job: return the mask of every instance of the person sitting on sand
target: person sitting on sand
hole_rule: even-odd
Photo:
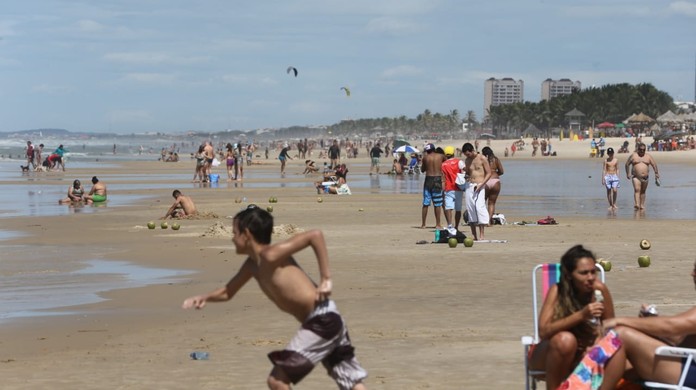
[[[529,351],[529,367],[534,370],[543,369],[546,373],[547,389],[556,389],[568,377],[584,356],[595,344],[601,331],[601,321],[615,317],[612,297],[606,285],[597,278],[596,258],[594,254],[579,244],[568,250],[561,258],[561,277],[558,283],[549,288],[539,316],[539,332],[541,341]],[[604,366],[604,377],[601,389],[612,388],[621,379],[625,366],[625,351],[619,348]],[[601,291],[603,302],[598,302],[595,298],[595,290]],[[610,337],[616,337],[616,333],[610,333]]]
[[[397,158],[393,159],[392,171],[390,172],[393,174],[399,175],[403,173],[403,168],[401,164]]]
[[[178,190],[174,190],[172,194],[175,200],[164,216],[159,219],[166,219],[170,218],[181,219],[190,217],[197,214],[197,210],[195,205],[193,201],[190,197],[184,195]]]
[[[303,173],[304,174],[310,174],[318,172],[319,169],[316,166],[314,161],[312,160],[306,160],[305,163],[305,169]]]
[[[93,185],[89,193],[83,197],[88,204],[99,203],[104,203],[107,199],[107,189],[105,184],[99,181],[99,180],[95,175],[92,180]]]
[[[71,187],[69,187],[66,198],[59,200],[59,204],[69,204],[80,203],[84,201],[85,190],[81,184],[80,180],[75,179]]]

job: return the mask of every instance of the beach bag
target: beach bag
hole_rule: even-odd
[[[434,243],[448,243],[449,238],[453,237],[449,234],[449,233],[447,229],[442,229],[436,231]],[[455,236],[453,236],[457,238],[458,243],[463,243],[466,236],[464,233],[457,230],[457,232]]]
[[[545,217],[547,218],[539,219],[537,222],[537,224],[542,225],[554,225],[558,224],[556,220],[552,217],[550,216]]]
[[[494,225],[505,225],[506,223],[506,219],[504,215],[505,214],[493,214],[492,218],[491,216],[492,221],[491,224]]]
[[[466,174],[462,173],[457,173],[457,176],[455,180],[455,184],[458,190],[463,191],[467,190],[466,189],[467,183],[466,178]]]

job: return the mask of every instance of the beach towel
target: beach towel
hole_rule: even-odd
[[[612,329],[593,347],[586,354],[570,376],[557,388],[557,390],[574,389],[585,390],[594,390],[599,389],[603,381],[604,367],[607,362],[621,346],[621,341],[616,332]]]

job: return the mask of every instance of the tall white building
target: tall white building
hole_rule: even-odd
[[[492,106],[522,102],[524,101],[524,81],[522,80],[517,81],[511,78],[505,78],[501,79],[489,78],[484,83],[484,117],[488,117],[489,108]]]
[[[581,85],[580,81],[572,81],[568,79],[553,80],[549,78],[542,82],[541,89],[541,100],[549,100],[555,97],[564,95],[568,95],[572,93],[581,89]]]

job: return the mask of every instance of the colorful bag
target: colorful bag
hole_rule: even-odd
[[[550,216],[547,216],[546,218],[538,220],[537,223],[537,224],[542,225],[554,225],[558,224],[554,218]]]

